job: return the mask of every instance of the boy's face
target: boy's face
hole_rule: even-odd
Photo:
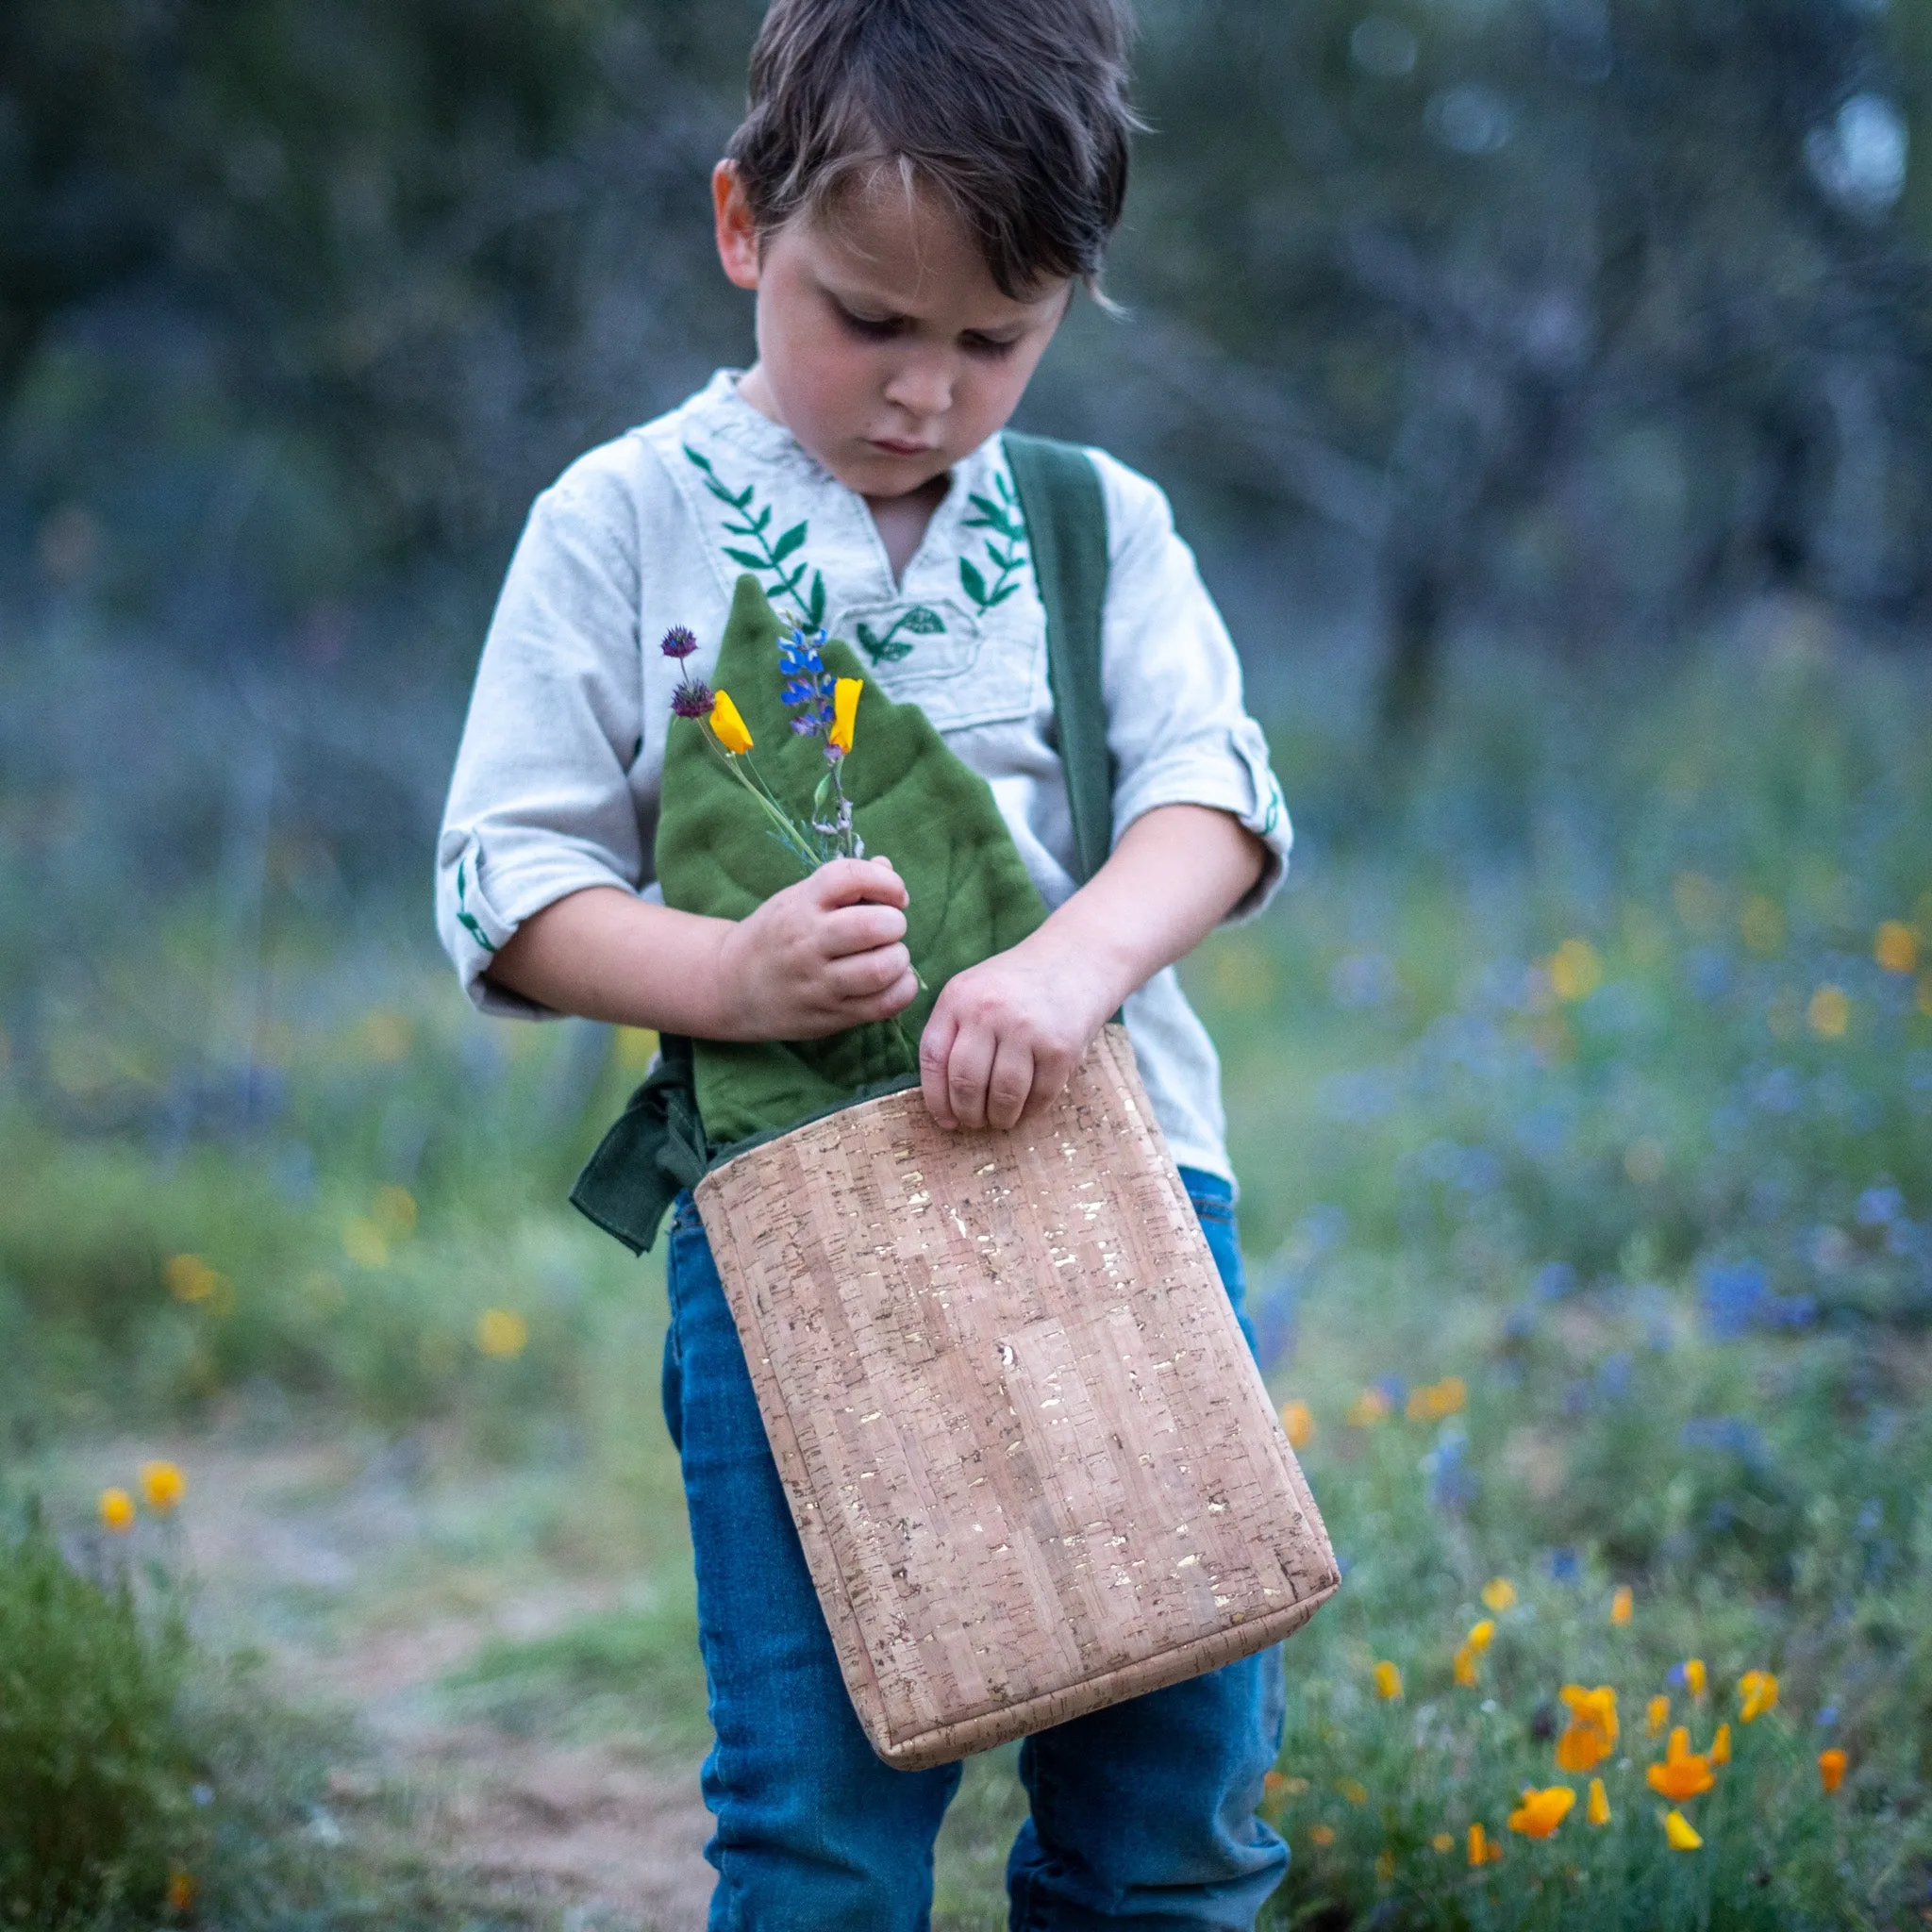
[[[741,385],[747,401],[782,423],[835,476],[863,497],[901,497],[940,476],[1007,423],[1068,306],[1072,282],[1058,282],[1026,302],[1002,294],[972,241],[952,212],[921,187],[908,192],[895,170],[881,168],[853,183],[829,219],[797,218],[760,242],[728,161],[713,175],[719,249],[726,273],[739,286],[757,290],[758,365]]]

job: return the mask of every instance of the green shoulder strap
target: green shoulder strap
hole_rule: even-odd
[[[1108,540],[1103,487],[1091,460],[1076,445],[1008,431],[1003,442],[1022,505],[1038,585],[1047,620],[1049,679],[1071,810],[1080,883],[1092,877],[1111,852],[1113,777],[1101,671],[1103,614],[1108,575]]]
[[[1084,884],[1106,860],[1110,850],[1113,774],[1101,675],[1102,618],[1109,566],[1105,504],[1097,471],[1083,452],[1070,444],[1008,432],[1003,441],[1019,496],[1047,623],[1049,679],[1073,823],[1078,877]],[[570,1197],[580,1211],[636,1253],[649,1248],[676,1192],[701,1179],[715,1152],[699,1113],[691,1041],[666,1035],[659,1061],[582,1171]]]

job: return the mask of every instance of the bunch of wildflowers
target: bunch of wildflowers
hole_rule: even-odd
[[[754,739],[727,692],[716,691],[691,674],[688,661],[697,649],[697,640],[686,626],[674,626],[662,640],[662,654],[679,663],[681,675],[671,699],[673,714],[700,724],[708,743],[770,820],[773,834],[809,874],[831,858],[863,856],[863,843],[854,827],[851,804],[844,797],[838,768],[851,747],[861,679],[838,679],[829,692],[816,643],[795,656],[796,671],[781,645],[781,668],[786,672],[785,701],[794,711],[793,730],[824,737],[829,774],[820,784],[810,823],[801,823],[784,805],[751,760]],[[804,645],[803,632],[793,631],[794,644]]]

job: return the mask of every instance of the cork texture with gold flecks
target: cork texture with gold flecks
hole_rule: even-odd
[[[767,1432],[855,1707],[877,1754],[908,1770],[950,1760],[1235,1660],[1296,1630],[1339,1584],[1328,1538],[1249,1352],[1178,1174],[1154,1123],[1124,1028],[1108,1026],[1053,1108],[1010,1133],[941,1132],[915,1091],[855,1106],[734,1158],[705,1178],[695,1195],[747,1357]]]

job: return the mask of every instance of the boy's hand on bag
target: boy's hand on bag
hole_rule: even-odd
[[[728,929],[720,950],[718,995],[730,1027],[717,1037],[751,1041],[799,1040],[822,1037],[855,1024],[889,1018],[912,1003],[918,985],[904,941],[908,891],[888,859],[835,859],[805,880],[777,893]]]
[[[1050,942],[1043,933],[956,975],[946,983],[922,1038],[920,1057],[923,1094],[936,1124],[946,1129],[1010,1128],[1046,1108],[1058,1095],[1116,1002],[1102,974]]]

